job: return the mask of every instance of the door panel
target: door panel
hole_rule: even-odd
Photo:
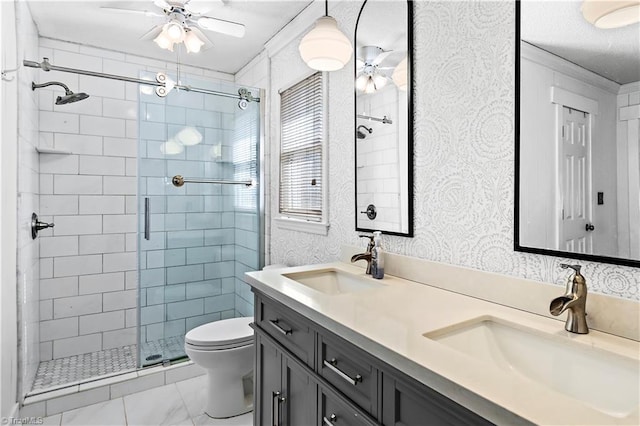
[[[565,106],[563,110],[562,136],[561,143],[561,182],[562,216],[561,220],[559,248],[568,251],[586,253],[592,253],[592,240],[590,232],[586,229],[591,222],[590,169],[590,153],[589,114],[569,108]]]

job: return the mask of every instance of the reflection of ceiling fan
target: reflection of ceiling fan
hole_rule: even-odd
[[[162,10],[154,11],[108,7],[101,7],[107,10],[129,13],[142,14],[146,16],[155,16],[165,18],[166,21],[155,26],[140,38],[143,39],[152,39],[162,48],[173,51],[173,45],[184,42],[187,52],[198,53],[202,46],[209,47],[213,45],[200,29],[224,34],[240,38],[245,35],[245,26],[242,24],[202,15],[208,11],[192,4],[187,0],[176,1],[170,0],[153,0],[154,5]]]
[[[366,93],[372,93],[379,90],[387,84],[389,77],[382,71],[392,69],[395,67],[381,66],[382,62],[395,52],[393,51],[384,51],[382,48],[374,46],[364,46],[358,49],[358,55],[356,59],[356,79],[355,83],[356,89]]]

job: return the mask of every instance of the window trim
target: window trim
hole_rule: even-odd
[[[319,220],[309,220],[300,215],[291,215],[283,214],[279,211],[281,167],[280,161],[281,155],[281,135],[282,131],[281,120],[281,100],[279,96],[277,104],[279,121],[278,131],[277,160],[278,167],[277,202],[276,200],[277,212],[274,221],[278,228],[320,235],[327,235],[329,227],[329,207],[328,192],[329,184],[328,157],[329,139],[328,86],[329,72],[322,72],[321,78],[322,82],[322,111],[323,117],[321,153],[322,151],[322,162],[321,166],[323,187],[322,188],[322,213]],[[279,94],[315,74],[318,71],[312,71],[307,73],[278,89]]]

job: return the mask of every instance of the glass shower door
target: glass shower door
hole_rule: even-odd
[[[258,185],[207,183],[192,183],[187,180],[258,181],[259,104],[251,101],[245,110],[239,108],[237,99],[215,95],[173,90],[164,98],[157,97],[153,91],[143,87],[140,94],[139,155],[138,167],[139,185],[138,207],[139,211],[139,357],[140,367],[184,358],[184,336],[190,329],[205,323],[237,316],[251,315],[253,307],[249,288],[241,279],[245,271],[258,269],[261,265],[259,245],[260,237]],[[232,85],[182,79],[182,84],[229,93],[237,93],[238,88]],[[188,181],[180,188],[171,183],[174,176],[182,176]]]

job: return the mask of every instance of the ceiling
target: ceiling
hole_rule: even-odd
[[[625,84],[640,81],[640,23],[616,29],[598,29],[584,19],[580,10],[582,0],[551,1],[523,0],[521,4],[521,39],[568,60],[619,84]]]
[[[108,0],[58,1],[51,0],[26,0],[38,29],[40,36],[83,44],[171,62],[177,62],[177,54],[160,48],[151,40],[141,40],[140,37],[157,24],[165,22],[164,17],[151,17],[140,14],[129,14],[106,9],[101,7],[133,9],[162,12],[151,0],[116,1]],[[224,0],[220,1],[190,0],[192,4],[200,10],[208,10],[204,15],[229,21],[243,23],[246,28],[246,35],[241,39],[209,31],[203,31],[213,44],[212,48],[196,53],[188,54],[182,50],[179,60],[183,64],[234,74],[262,51],[265,43],[312,2],[312,0]]]

